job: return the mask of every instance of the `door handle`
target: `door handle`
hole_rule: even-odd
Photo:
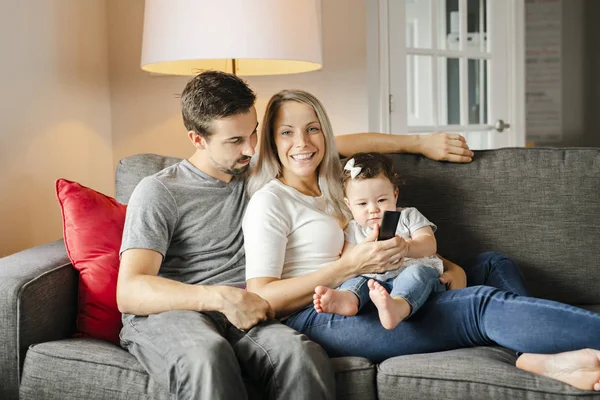
[[[506,129],[510,128],[510,124],[505,122],[501,119],[500,119],[495,123],[494,128],[497,132],[502,132]]]

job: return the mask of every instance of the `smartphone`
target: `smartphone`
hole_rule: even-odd
[[[379,230],[378,241],[387,240],[395,237],[397,226],[400,218],[401,212],[397,211],[384,211],[384,213],[381,224]]]

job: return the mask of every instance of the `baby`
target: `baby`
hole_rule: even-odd
[[[370,299],[377,307],[380,320],[384,328],[392,330],[402,321],[415,313],[425,302],[432,292],[446,291],[445,287],[438,279],[443,272],[443,265],[441,260],[435,256],[437,247],[434,232],[437,228],[415,208],[396,208],[400,180],[398,174],[394,173],[391,160],[379,153],[357,153],[345,165],[342,178],[345,194],[345,201],[354,217],[345,230],[346,243],[344,248],[345,252],[364,240],[376,225],[380,227],[384,211],[402,211],[395,235],[402,237],[406,242],[406,252],[397,269],[381,274],[361,275],[346,281],[336,290],[321,286],[315,287],[314,302],[315,311],[350,316],[356,315],[359,311]]]

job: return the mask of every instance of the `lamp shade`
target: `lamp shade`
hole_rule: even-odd
[[[143,70],[155,73],[174,75],[195,75],[202,70],[213,69],[247,76],[255,75],[287,74],[319,70],[322,64],[321,18],[321,4],[319,0],[145,0],[144,23],[141,66]]]

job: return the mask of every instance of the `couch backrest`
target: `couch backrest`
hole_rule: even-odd
[[[129,200],[130,196],[137,185],[144,177],[151,175],[182,160],[181,158],[163,156],[154,154],[139,154],[121,159],[117,166],[116,173],[116,199],[121,203],[126,204]]]
[[[517,261],[522,268],[532,295],[578,304],[600,304],[600,163],[600,149],[584,148],[569,149],[519,148],[477,152],[473,162],[469,164],[440,163],[415,155],[392,155],[396,166],[407,184],[400,188],[399,205],[418,207],[437,227],[438,251],[448,259],[460,262],[483,251],[495,250],[504,253]]]
[[[520,264],[533,295],[576,304],[600,304],[600,264],[600,149],[584,148],[566,149],[520,148],[482,151],[477,151],[473,162],[469,164],[438,163],[421,156],[402,154],[391,155],[406,184],[400,190],[399,204],[403,206],[415,206],[437,226],[438,251],[445,257],[459,263],[481,252],[493,250],[502,252],[514,259]],[[117,200],[126,204],[134,188],[141,179],[179,161],[178,158],[144,154],[122,159],[117,168]]]

